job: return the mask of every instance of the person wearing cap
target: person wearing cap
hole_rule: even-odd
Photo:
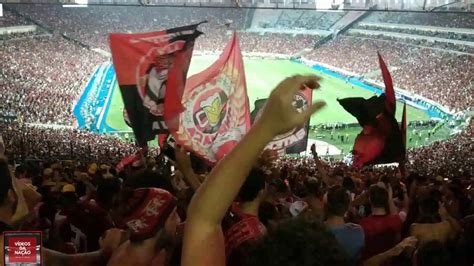
[[[129,232],[129,239],[119,246],[113,253],[107,265],[111,266],[118,265],[154,265],[161,266],[165,264],[167,254],[165,249],[173,242],[176,234],[176,229],[180,221],[179,215],[177,213],[175,197],[169,192],[165,190],[157,188],[140,188],[135,190],[127,197],[125,205],[124,216],[120,226],[124,228]]]
[[[67,184],[63,186],[61,190],[62,193],[74,193],[76,192],[75,187],[73,184]]]

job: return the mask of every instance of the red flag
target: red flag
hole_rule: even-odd
[[[178,90],[173,86],[184,86],[195,39],[202,33],[197,30],[198,24],[154,32],[129,34],[111,33],[109,37],[113,62],[125,108],[124,114],[126,114],[134,133],[139,146],[145,146],[148,141],[154,139],[157,134],[168,132],[163,116],[164,99],[169,90]]]
[[[170,131],[178,144],[191,151],[200,157],[212,163],[216,162],[231,150],[250,129],[250,116],[242,55],[235,32],[217,61],[205,70],[189,78],[183,92],[178,91],[167,94],[165,101],[165,112],[164,117]],[[179,113],[179,109],[184,110]]]
[[[390,114],[394,115],[396,110],[396,102],[394,89],[392,80],[391,75],[382,57],[378,51],[378,57],[381,70],[385,86],[385,94],[386,96],[385,101],[385,105],[387,110]]]
[[[366,165],[399,162],[404,156],[404,146],[402,142],[402,133],[395,117],[395,96],[391,76],[380,54],[378,54],[381,69],[386,88],[385,92],[379,96],[374,96],[369,99],[359,98],[354,98],[338,99],[339,103],[350,113],[356,118],[363,129],[356,138],[353,149],[353,166],[357,168]]]

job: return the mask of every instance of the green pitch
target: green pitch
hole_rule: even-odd
[[[344,81],[327,75],[312,69],[304,65],[285,60],[257,59],[244,59],[248,94],[250,101],[250,108],[253,110],[254,101],[262,98],[267,98],[272,90],[280,81],[289,76],[297,74],[315,74],[322,77],[321,84],[321,88],[313,93],[313,100],[322,99],[327,102],[327,106],[320,112],[311,118],[311,125],[324,123],[343,122],[356,123],[355,118],[345,111],[339,104],[336,99],[350,97],[362,97],[369,98],[374,94],[362,88],[352,86]],[[120,131],[132,131],[125,123],[123,117],[123,102],[117,85],[114,90],[106,121],[108,127]],[[203,70],[215,61],[216,57],[208,56],[195,56],[192,60],[189,73],[191,75],[199,72]],[[407,105],[407,117],[409,121],[416,120],[428,120],[428,116],[425,112]],[[397,120],[400,121],[403,107],[401,103],[397,103]]]

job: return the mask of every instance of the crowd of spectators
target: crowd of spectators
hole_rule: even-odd
[[[461,56],[433,49],[425,49],[421,47],[409,46],[394,41],[372,40],[342,36],[315,50],[308,55],[309,59],[331,65],[363,75],[378,69],[374,51],[381,51],[393,69],[393,74],[397,86],[436,101],[455,111],[466,110],[472,106],[472,96],[468,88],[474,81],[470,73],[472,66],[472,56],[466,55]],[[114,12],[110,12],[110,7],[95,6],[83,9],[66,9],[59,6],[37,5],[13,5],[12,8],[52,30],[55,34],[63,34],[93,47],[99,47],[107,51],[107,36],[109,32],[145,31],[165,28],[208,20],[201,28],[207,34],[197,40],[196,50],[217,52],[224,46],[232,29],[244,29],[251,19],[248,14],[248,10],[229,8],[218,8],[219,16],[215,16],[215,8],[178,8],[114,7]],[[293,35],[270,33],[263,34],[242,32],[240,36],[242,51],[247,52],[262,52],[295,54],[306,48],[314,47],[320,37],[309,35]],[[441,48],[472,52],[472,48],[442,43],[416,41],[416,45],[431,46],[440,45]],[[370,16],[363,21],[378,21],[395,23],[392,13],[381,15],[377,13]],[[93,65],[94,56],[89,53],[81,53],[83,64],[74,64],[76,69],[81,67],[85,70]],[[279,11],[287,15],[279,17],[281,21],[285,21],[286,16],[302,16],[298,21],[315,21],[302,19],[309,11]],[[53,77],[69,83],[70,76],[53,76],[46,72],[39,84]],[[454,20],[462,25],[467,24],[471,18],[468,13]],[[430,20],[441,25],[441,21],[448,22],[451,14],[436,14],[441,20]],[[423,24],[425,14],[420,14],[420,20],[405,20],[411,23]],[[72,54],[81,48],[69,44]],[[17,42],[7,42],[8,47],[15,49]],[[8,50],[8,54],[18,61],[14,51]],[[26,47],[37,40],[33,39],[22,44]],[[323,11],[319,18],[332,17],[336,15],[326,15]],[[71,57],[61,60],[61,53],[56,52],[60,61],[68,61]],[[39,45],[31,49],[39,51],[44,48]],[[44,45],[50,47],[55,47],[48,40]],[[86,76],[90,71],[76,71]],[[63,124],[63,115],[57,115]],[[334,50],[339,54],[345,56],[334,56]],[[74,83],[81,83],[75,78]],[[343,12],[335,13],[342,16]],[[70,87],[65,84],[60,87]],[[71,100],[63,97],[64,101]]]
[[[429,37],[411,36],[402,36],[395,34],[380,31],[378,32],[354,31],[349,31],[348,35],[357,37],[368,38],[372,38],[380,40],[385,40],[393,42],[400,42],[402,41],[407,44],[411,44],[415,46],[427,47],[428,48],[440,49],[451,52],[460,52],[465,53],[474,54],[474,45],[453,42],[449,40],[444,40],[430,39]],[[455,38],[451,39],[455,41]]]
[[[302,29],[312,30],[316,29],[321,30],[328,30],[340,19],[347,13],[345,12],[320,12],[312,10],[285,10],[281,11],[274,11],[277,12],[282,12],[279,16],[277,21],[273,24],[267,25],[266,27],[286,29],[293,29],[297,28]]]
[[[109,32],[125,32],[150,31],[206,21],[209,23],[202,24],[199,29],[207,35],[196,40],[196,50],[218,52],[224,47],[230,37],[231,30],[240,30],[245,28],[246,21],[252,19],[246,16],[248,11],[232,8],[221,8],[217,10],[213,8],[173,8],[161,7],[157,8],[143,7],[114,7],[114,12],[110,12],[110,7],[103,7],[97,6],[84,9],[65,9],[59,6],[29,5],[12,6],[22,14],[32,18],[39,23],[59,34],[63,34],[79,41],[93,48],[109,49],[107,40]],[[288,54],[294,54],[305,48],[313,48],[318,36],[300,34],[296,35],[267,33],[263,34],[241,32],[240,37],[242,49],[247,52],[272,52]],[[216,12],[220,13],[217,17]],[[295,41],[298,45],[294,45]]]
[[[93,52],[67,41],[59,36],[37,36],[30,38],[11,39],[4,41],[0,50],[0,71],[2,86],[0,86],[0,103],[3,108],[23,117],[25,122],[71,125],[73,120],[72,111],[73,104],[79,96],[95,67],[107,59]]]
[[[474,76],[470,74],[474,69],[474,57],[469,55],[459,55],[432,49],[412,46],[399,42],[390,42],[381,40],[344,36],[340,36],[306,55],[311,60],[333,66],[362,75],[372,73],[379,69],[376,51],[381,53],[390,68],[395,86],[417,94],[440,103],[454,111],[463,111],[473,107],[473,97],[470,88],[474,82]],[[380,82],[382,76],[376,75]],[[337,50],[337,56],[334,55]]]
[[[216,265],[262,266],[299,265],[362,265],[369,266],[398,265],[437,266],[474,264],[474,233],[473,134],[472,124],[464,131],[447,140],[408,152],[406,167],[369,167],[355,169],[339,161],[324,161],[313,151],[313,158],[279,158],[274,151],[261,151],[272,138],[302,123],[310,114],[296,112],[292,104],[295,91],[303,86],[318,87],[315,77],[297,77],[286,80],[272,93],[262,116],[232,152],[212,168],[178,147],[140,153],[130,144],[113,136],[100,135],[71,128],[34,127],[23,122],[70,125],[72,104],[78,96],[93,69],[106,59],[59,36],[65,34],[89,45],[105,48],[107,32],[161,28],[208,19],[214,22],[206,26],[210,32],[197,43],[197,50],[220,50],[225,42],[228,29],[244,27],[246,10],[222,11],[222,17],[212,17],[207,9],[185,9],[196,15],[176,16],[171,9],[121,8],[116,14],[101,7],[58,11],[56,6],[18,6],[18,10],[53,30],[52,36],[3,40],[0,53],[0,107],[18,115],[20,123],[0,122],[0,232],[11,230],[37,230],[43,232],[43,257],[45,265],[173,265],[193,266]],[[351,37],[340,37],[308,55],[310,59],[362,74],[378,70],[375,51],[380,51],[391,69],[396,86],[418,93],[457,110],[472,108],[473,58],[395,43]],[[242,51],[293,53],[315,42],[308,36],[285,37],[281,35],[244,33],[242,37]],[[116,167],[121,159],[130,154],[137,154],[129,164]]]
[[[132,154],[136,151],[136,147],[131,143],[125,141],[117,136],[109,135],[103,135],[69,127],[54,128],[50,127],[34,126],[16,123],[1,123],[0,128],[5,144],[7,150],[11,155],[12,159],[23,160],[42,160],[50,158],[90,162],[100,162],[117,163],[124,157]]]
[[[18,16],[9,11],[5,10],[3,12],[3,16],[0,16],[0,27],[20,26],[25,25],[29,25],[30,23],[24,17]]]
[[[259,266],[308,265],[421,266],[472,265],[474,236],[473,163],[469,161],[473,132],[470,126],[466,132],[456,136],[449,142],[438,143],[409,155],[406,167],[367,167],[355,169],[339,161],[323,161],[313,148],[311,158],[279,158],[275,151],[261,151],[266,144],[264,135],[251,131],[228,156],[212,168],[177,147],[170,153],[150,154],[117,169],[113,158],[104,154],[116,154],[119,142],[84,132],[64,129],[59,137],[56,132],[38,128],[8,129],[0,143],[0,230],[35,230],[43,232],[43,257],[45,265],[131,265],[185,266],[222,265]],[[292,95],[281,96],[290,89],[282,86],[270,99],[271,103],[263,115],[269,119],[257,125],[268,130],[269,139],[292,120],[282,115],[292,108]],[[52,153],[47,159],[23,160],[14,145],[22,145],[17,132],[26,132],[24,138],[32,141],[33,147],[26,149],[26,155]],[[76,148],[65,161],[57,151],[70,149],[54,139],[78,139],[70,146]],[[51,143],[35,143],[37,135],[50,138]],[[98,145],[84,150],[81,138]],[[303,79],[295,88],[308,83]]]
[[[140,32],[153,31],[207,21],[200,28],[206,35],[207,41],[216,47],[221,43],[219,39],[226,33],[226,29],[239,29],[244,28],[247,9],[223,8],[216,9],[212,8],[146,7],[140,6],[123,7],[95,6],[82,9],[78,8],[66,9],[60,6],[42,5],[13,5],[12,7],[23,15],[30,17],[42,25],[51,29],[60,34],[64,34],[94,48],[101,48],[108,51],[108,33],[113,32]]]
[[[474,139],[474,130],[472,125],[470,125],[462,132],[453,137],[442,141],[437,141],[429,145],[411,150],[409,156],[412,170],[419,172],[425,175],[439,175],[454,178],[467,172],[469,176],[474,172],[474,160],[470,154],[474,148],[473,137]]]
[[[462,14],[458,13],[446,13],[442,12],[438,13],[434,12],[426,13],[395,12],[394,12],[372,12],[368,17],[363,20],[366,22],[377,22],[386,23],[407,24],[429,26],[445,27],[456,28],[474,28],[474,14],[470,13],[466,13]]]
[[[451,31],[428,30],[424,29],[418,29],[414,24],[412,28],[394,28],[386,26],[382,26],[375,24],[359,24],[354,28],[361,29],[374,30],[381,31],[396,32],[409,34],[416,35],[420,35],[429,37],[442,38],[446,39],[455,40],[474,42],[474,33],[462,33]]]

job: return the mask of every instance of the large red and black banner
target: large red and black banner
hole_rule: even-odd
[[[385,93],[366,99],[359,97],[353,98],[337,99],[343,108],[350,113],[356,118],[363,129],[356,138],[353,148],[353,167],[361,167],[365,165],[380,164],[398,162],[404,157],[404,153],[403,137],[397,121],[395,117],[395,111],[396,107],[395,96],[391,77],[388,69],[380,54],[378,54],[381,70],[385,85]]]
[[[168,129],[163,117],[165,97],[169,90],[176,90],[184,86],[194,46],[194,40],[202,33],[197,30],[198,24],[154,32],[129,34],[121,33],[110,33],[109,39],[113,62],[121,92],[128,120],[134,132],[137,141],[140,146],[146,146],[147,141],[154,139],[158,133],[167,133]]]
[[[299,153],[305,151],[307,146],[309,130],[309,121],[300,127],[298,127],[284,134],[277,136],[268,144],[266,148],[278,151],[279,155]],[[300,112],[301,112],[310,106],[312,102],[312,89],[305,89],[296,94],[293,100],[293,106]],[[260,99],[256,101],[255,100],[254,109],[251,114],[252,124],[257,120],[261,114],[265,105],[267,99]]]
[[[226,154],[231,151],[250,128],[250,116],[243,61],[241,52],[237,37],[235,33],[218,59],[207,69],[189,78],[184,89],[180,91],[178,86],[173,87],[173,91],[168,90],[165,105],[165,119],[170,131],[177,143],[210,163],[215,163]]]

